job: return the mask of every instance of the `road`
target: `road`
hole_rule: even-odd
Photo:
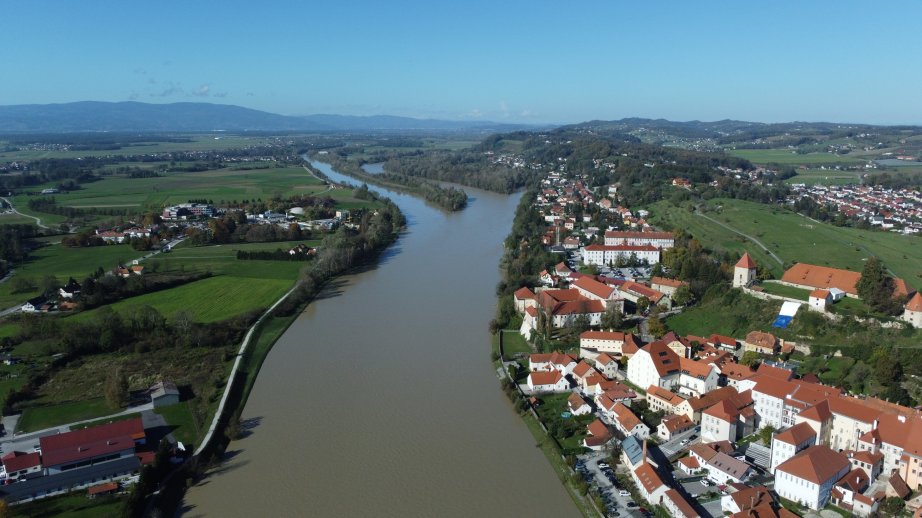
[[[773,252],[760,241],[754,237],[744,233],[726,224],[708,216],[702,213],[697,208],[695,214],[737,234],[748,239],[763,249],[767,254],[781,265],[785,264],[782,259]]]
[[[690,437],[694,435],[700,435],[696,429],[697,427],[675,435],[670,441],[663,443],[658,446],[663,455],[668,458],[671,458],[683,450],[701,441],[700,436],[692,440]],[[681,444],[684,439],[690,439],[687,444]]]
[[[619,516],[624,516],[643,517],[642,513],[636,510],[636,507],[632,509],[628,507],[629,503],[634,503],[631,496],[623,497],[619,495],[620,488],[611,482],[602,471],[598,465],[599,461],[605,461],[608,457],[608,453],[596,452],[579,455],[578,458],[585,466],[586,471],[591,475],[592,481],[591,485],[598,488],[600,493],[604,496],[608,498],[610,503],[608,509],[610,516],[612,509],[616,510]]]
[[[51,228],[42,223],[40,218],[22,213],[15,209],[12,203],[8,198],[4,197],[0,197],[0,198],[9,205],[11,210],[18,215],[33,219],[36,221],[36,225],[43,229],[47,229]]]

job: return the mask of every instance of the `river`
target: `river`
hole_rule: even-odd
[[[383,257],[376,269],[342,278],[327,296],[313,302],[277,342],[265,362],[243,412],[243,420],[255,424],[251,434],[230,444],[224,462],[185,495],[185,516],[386,516],[390,517],[495,516],[576,516],[580,515],[525,426],[502,393],[490,358],[487,325],[495,310],[495,286],[499,279],[498,264],[519,196],[505,196],[469,188],[469,205],[463,212],[447,214],[414,197],[374,187],[400,205],[408,220],[408,229]],[[336,181],[351,181],[321,162],[312,164]]]

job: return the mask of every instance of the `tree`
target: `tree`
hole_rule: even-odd
[[[648,330],[649,334],[656,337],[660,337],[664,335],[668,332],[666,327],[662,320],[658,317],[650,317],[647,321]]]
[[[107,378],[105,386],[105,397],[108,405],[114,409],[119,409],[127,405],[129,397],[129,387],[127,377],[120,367],[115,370],[110,372]]]
[[[639,313],[645,312],[649,308],[650,304],[650,300],[646,297],[640,297],[636,303],[637,309]]]
[[[678,287],[672,297],[674,303],[679,306],[685,306],[693,300],[693,296],[689,287],[684,284]]]
[[[883,263],[877,257],[871,257],[865,262],[860,279],[856,285],[859,297],[872,309],[886,313],[892,313],[897,305],[893,303],[894,280],[885,274]]]
[[[745,351],[739,363],[746,366],[752,366],[759,361],[760,355],[755,351]]]
[[[610,304],[606,309],[606,311],[601,315],[600,325],[602,329],[615,329],[620,328],[623,322],[623,317],[618,304]]]
[[[901,498],[894,496],[886,499],[879,505],[879,512],[884,515],[889,516],[897,516],[901,514],[905,507],[905,502]]]

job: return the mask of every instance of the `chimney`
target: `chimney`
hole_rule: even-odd
[[[648,452],[647,439],[643,439],[643,449],[642,462],[646,462]]]

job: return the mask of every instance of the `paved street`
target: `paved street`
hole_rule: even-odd
[[[671,458],[679,453],[679,452],[688,448],[692,445],[700,442],[700,433],[696,431],[698,427],[675,435],[671,440],[659,445],[659,448],[665,457]],[[698,436],[687,443],[683,446],[682,441],[693,436]]]

